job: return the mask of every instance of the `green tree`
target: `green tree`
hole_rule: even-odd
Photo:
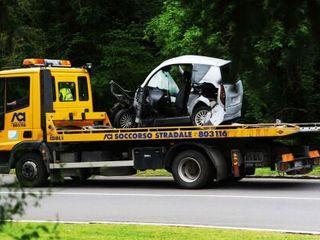
[[[281,118],[286,121],[315,121],[320,117],[319,110],[316,106],[320,99],[317,88],[319,84],[319,31],[315,24],[319,18],[315,13],[315,9],[319,9],[320,1],[225,1],[221,0],[213,1],[196,1],[173,0],[165,2],[161,13],[150,21],[145,32],[148,39],[155,42],[161,56],[166,57],[184,54],[199,54],[221,58],[225,58],[233,60],[235,70],[239,73],[244,82],[245,88],[245,121],[272,121],[277,118]]]

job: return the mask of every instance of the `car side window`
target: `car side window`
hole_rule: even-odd
[[[13,77],[11,78],[6,78],[6,112],[9,112],[24,108],[29,106],[30,83],[30,78],[28,77]]]
[[[193,83],[199,83],[207,73],[209,70],[211,66],[210,65],[196,64],[193,67],[192,75],[191,79]]]
[[[58,86],[59,90],[59,101],[62,102],[71,102],[76,100],[76,94],[75,83],[73,82],[59,82]]]
[[[237,81],[237,77],[236,73],[235,73],[231,63],[229,63],[220,67],[222,82],[228,84],[233,84]]]

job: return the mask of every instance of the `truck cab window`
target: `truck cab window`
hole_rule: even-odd
[[[59,82],[58,86],[59,88],[59,98],[60,102],[67,102],[74,101],[76,100],[75,87],[75,83],[73,82]]]
[[[6,112],[10,112],[30,106],[29,105],[30,83],[30,78],[28,77],[13,77],[11,78],[6,78]]]
[[[4,92],[5,88],[5,82],[4,78],[0,78],[0,131],[3,130],[4,130],[4,103],[5,101],[4,102],[5,90]]]
[[[88,91],[87,78],[85,77],[78,77],[78,81],[79,95],[79,100],[82,101],[87,101],[89,99],[88,95]]]

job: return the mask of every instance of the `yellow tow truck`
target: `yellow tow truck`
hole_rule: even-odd
[[[94,112],[90,79],[91,64],[87,64],[81,68],[73,68],[69,60],[25,59],[21,68],[0,71],[0,173],[9,173],[10,169],[15,169],[18,180],[23,186],[41,186],[46,184],[49,178],[68,177],[84,180],[92,175],[113,176],[134,175],[138,170],[157,169],[164,169],[171,172],[177,185],[184,188],[201,188],[214,181],[237,180],[254,173],[256,168],[267,167],[292,175],[309,173],[320,161],[320,155],[317,146],[300,145],[296,146],[287,146],[279,141],[308,134],[320,134],[320,123],[291,124],[285,123],[257,124],[245,124],[210,126],[157,127],[124,129],[113,128],[106,112]]]

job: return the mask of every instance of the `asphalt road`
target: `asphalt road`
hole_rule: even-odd
[[[100,178],[89,180],[84,184],[77,184],[70,181],[50,189],[51,196],[46,196],[40,201],[41,207],[28,207],[25,216],[16,219],[33,220],[52,220],[85,222],[89,221],[108,222],[130,222],[199,225],[244,228],[315,232],[320,232],[320,180],[272,179],[245,179],[238,183],[225,185],[214,185],[208,189],[196,190],[187,190],[177,189],[171,178],[137,178],[124,177],[120,178]],[[26,190],[34,192],[46,191],[46,188]],[[0,188],[0,194],[4,195],[8,193],[5,188]]]

